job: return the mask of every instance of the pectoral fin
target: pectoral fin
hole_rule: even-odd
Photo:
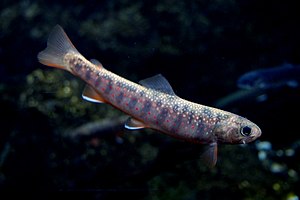
[[[106,102],[104,98],[99,94],[95,90],[95,89],[88,85],[86,85],[82,94],[82,98],[85,100],[95,103],[104,103]]]
[[[217,143],[215,142],[210,144],[209,144],[201,156],[201,158],[207,166],[211,168],[214,167],[217,161]]]

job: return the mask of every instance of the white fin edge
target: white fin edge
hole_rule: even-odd
[[[89,97],[82,94],[82,98],[87,101],[94,103],[106,103]]]
[[[137,130],[145,128],[146,127],[135,127],[129,126],[126,124],[123,126],[127,129],[132,130]]]

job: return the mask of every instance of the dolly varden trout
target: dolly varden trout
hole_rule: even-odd
[[[235,114],[214,108],[194,103],[183,99],[177,96],[172,89],[168,81],[160,74],[141,81],[137,84],[119,76],[105,69],[98,61],[94,60],[90,62],[79,53],[61,27],[57,24],[50,34],[47,44],[47,48],[38,54],[38,59],[41,64],[66,70],[79,77],[87,83],[82,95],[84,99],[92,102],[107,103],[126,113],[130,116],[125,125],[126,128],[130,129],[151,128],[176,138],[195,143],[208,144],[202,156],[206,161],[209,166],[214,166],[217,160],[217,143],[229,143],[234,144],[251,142],[261,135],[261,130],[257,125],[246,119]]]

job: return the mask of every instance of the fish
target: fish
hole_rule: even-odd
[[[217,100],[213,105],[219,108],[225,109],[224,108],[236,107],[242,105],[246,105],[249,103],[254,101],[255,99],[255,102],[262,102],[266,99],[263,98],[266,97],[265,91],[264,90],[256,89],[248,90],[242,89],[240,89],[227,95]]]
[[[164,76],[160,74],[142,80],[138,83],[133,82],[118,75],[104,68],[100,62],[94,59],[89,61],[78,51],[60,25],[56,25],[51,32],[48,39],[46,49],[38,53],[37,58],[40,63],[44,65],[65,70],[78,77],[87,83],[82,94],[82,99],[95,103],[106,103],[126,113],[129,117],[125,123],[125,128],[132,130],[136,130],[146,128],[150,128],[178,139],[193,143],[197,143],[206,145],[205,151],[202,153],[201,157],[209,167],[214,167],[217,161],[217,154],[218,144],[245,144],[256,140],[261,134],[261,130],[256,124],[245,118],[227,111],[195,103],[181,98],[175,94],[170,84]]]
[[[237,82],[237,86],[242,89],[249,89],[247,90],[255,89],[268,90],[281,88],[285,86],[293,88],[299,87],[300,77],[300,66],[296,66],[288,63],[284,63],[283,65],[270,68],[263,68],[251,71],[244,74],[239,78]]]

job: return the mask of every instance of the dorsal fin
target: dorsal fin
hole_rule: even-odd
[[[141,80],[139,83],[144,86],[148,88],[149,88],[160,91],[161,92],[172,95],[176,95],[175,94],[171,86],[165,77],[164,77],[160,74],[158,74],[152,77]]]

